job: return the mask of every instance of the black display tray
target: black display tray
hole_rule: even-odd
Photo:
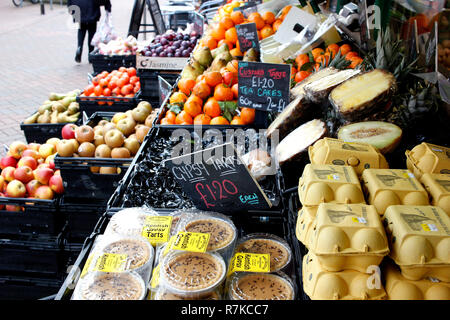
[[[94,74],[98,74],[104,71],[111,72],[117,70],[121,67],[136,67],[136,55],[103,55],[98,53],[92,52],[94,53],[89,53],[89,60],[92,65]]]
[[[50,279],[38,277],[28,277],[18,276],[0,275],[0,300],[36,300],[41,299],[56,293],[63,283],[63,279]]]
[[[96,112],[125,112],[134,108],[135,108],[138,102],[136,97],[105,97],[103,96],[99,97],[95,97],[77,96],[76,100],[79,104],[81,116],[84,113],[89,117]]]

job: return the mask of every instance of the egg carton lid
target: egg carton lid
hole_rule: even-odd
[[[414,147],[411,151],[407,150],[405,153],[411,163],[418,168],[421,172],[426,173],[450,173],[450,148],[442,146],[427,143],[424,142]]]
[[[309,244],[311,233],[315,225],[315,220],[317,212],[318,206],[310,207],[305,206],[300,209],[298,213],[296,228],[296,236],[299,241],[307,248],[309,248]]]
[[[450,174],[435,174],[425,173],[420,179],[420,181],[423,185],[429,194],[432,198],[432,204],[440,207],[450,216]]]

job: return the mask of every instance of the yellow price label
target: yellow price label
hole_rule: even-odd
[[[428,224],[425,223],[421,224],[422,229],[425,231],[429,232],[434,231],[438,231],[438,228],[433,224]]]
[[[164,249],[163,254],[162,252],[162,257],[165,257],[167,254],[172,248],[174,242],[176,238],[176,236],[171,236],[169,240]]]
[[[353,217],[351,218],[353,222],[357,223],[366,224],[367,222],[367,220],[365,218],[361,217]]]
[[[153,269],[152,276],[150,284],[151,288],[155,288],[158,287],[160,279],[160,264],[159,264]]]
[[[149,240],[150,243],[154,246],[157,244],[167,242],[169,239],[170,232],[173,216],[150,216],[146,218],[144,226],[143,226],[141,235]]]
[[[81,274],[80,277],[83,278],[90,270],[88,269],[93,269],[90,266],[94,257],[94,255],[92,254],[90,254],[85,264]]]
[[[270,272],[270,254],[265,254],[243,253],[236,253],[233,257],[230,264],[228,275],[235,272]]]
[[[108,272],[121,272],[126,270],[127,268],[128,255],[124,254],[119,254],[105,253],[99,256],[95,264],[93,271]]]
[[[340,180],[340,176],[337,174],[329,174],[328,176],[327,174],[327,179],[330,180]]]
[[[177,250],[189,251],[194,252],[206,252],[210,238],[210,234],[205,233],[185,232],[178,232],[172,245],[172,249]]]

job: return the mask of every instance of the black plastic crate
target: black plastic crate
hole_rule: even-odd
[[[61,278],[65,271],[62,267],[62,248],[61,235],[55,237],[47,236],[33,236],[23,237],[16,239],[0,239],[0,273],[11,275],[18,275],[43,276],[49,278]]]
[[[93,232],[94,228],[106,209],[106,203],[101,203],[87,199],[79,200],[81,199],[73,199],[72,202],[70,198],[62,197],[60,205],[60,212],[64,217],[66,224],[64,228],[64,239],[70,242],[76,242],[81,243]]]
[[[44,123],[40,124],[38,123],[28,124],[24,124],[22,121],[20,127],[23,132],[26,139],[27,143],[41,143],[41,144],[45,143],[48,139],[56,137],[57,138],[62,139],[61,129],[68,123],[55,123],[57,124],[49,123]],[[79,120],[73,124],[79,125],[81,121],[81,117],[79,117]]]
[[[135,108],[138,102],[136,97],[95,97],[77,96],[76,100],[79,104],[81,114],[85,113],[89,117],[96,112],[114,112],[112,113],[121,112],[125,112],[134,108]]]
[[[159,85],[158,76],[160,76],[166,80],[169,84],[173,86],[177,81],[179,77],[181,71],[148,70],[142,69],[137,69],[137,75],[140,79],[141,88],[140,91],[139,96],[141,99],[148,100],[153,105],[159,105],[159,91],[160,93]]]
[[[5,206],[0,212],[0,236],[10,238],[26,234],[31,235],[57,235],[61,232],[63,225],[63,219],[59,212],[59,198],[48,200],[21,198],[14,198],[0,197],[0,206]],[[10,211],[6,210],[6,205],[23,207],[23,211]]]
[[[57,293],[63,282],[63,279],[52,279],[40,278],[26,277],[4,276],[0,275],[0,300],[38,300]]]
[[[94,74],[98,74],[104,71],[110,72],[118,69],[121,67],[136,67],[136,55],[113,55],[111,56],[107,55],[103,55],[98,53],[92,52],[94,53],[89,53],[89,60],[92,65]]]

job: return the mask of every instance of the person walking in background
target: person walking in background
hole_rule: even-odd
[[[84,41],[86,33],[88,33],[88,43],[89,53],[95,48],[91,44],[92,39],[97,29],[97,23],[100,19],[101,13],[100,7],[104,5],[106,12],[111,12],[111,5],[110,0],[68,0],[67,3],[68,7],[72,6],[72,5],[80,7],[80,23],[78,31],[78,44],[76,52],[75,61],[80,64],[82,55]]]

